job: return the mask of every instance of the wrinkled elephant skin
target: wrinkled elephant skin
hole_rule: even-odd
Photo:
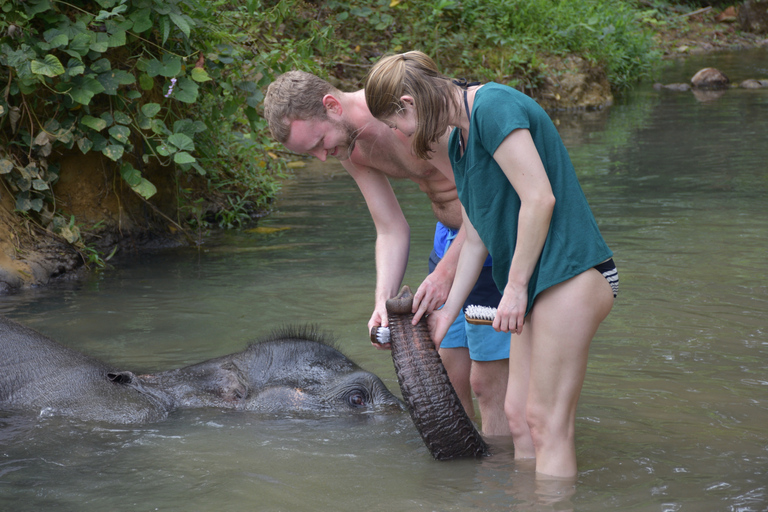
[[[173,410],[181,408],[212,407],[263,412],[302,411],[328,413],[399,411],[403,405],[375,375],[363,370],[310,329],[288,329],[251,345],[242,351],[186,367],[150,375],[139,375],[118,369],[70,349],[29,328],[0,316],[0,410],[33,411],[42,415],[59,415],[88,420],[127,424],[161,421]]]
[[[480,457],[489,455],[488,446],[465,411],[450,381],[429,333],[425,318],[421,318],[416,327],[412,325],[413,316],[411,312],[413,297],[409,288],[405,285],[399,295],[386,303],[389,324],[392,355],[399,384],[411,417],[425,444],[435,459],[444,460],[465,457]]]

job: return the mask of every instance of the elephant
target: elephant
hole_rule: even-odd
[[[490,455],[489,448],[464,409],[449,379],[430,334],[424,316],[414,327],[412,314],[413,294],[408,286],[403,286],[398,296],[390,299],[386,302],[392,357],[401,391],[411,417],[425,444],[434,458],[438,460],[472,457],[478,458]],[[372,341],[379,342],[380,333],[375,327],[371,333]]]
[[[288,327],[250,345],[242,351],[181,368],[153,374],[137,374],[117,368],[68,348],[36,331],[0,315],[0,410],[34,412],[43,416],[65,416],[87,421],[99,421],[120,424],[137,424],[161,421],[176,409],[210,407],[268,413],[287,411],[329,414],[403,411],[402,401],[392,394],[376,375],[363,370],[339,351],[328,338],[310,327]]]

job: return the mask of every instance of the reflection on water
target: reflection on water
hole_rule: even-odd
[[[447,510],[768,510],[768,336],[765,319],[768,312],[768,208],[764,207],[768,183],[768,91],[731,90],[713,102],[699,102],[692,94],[653,90],[647,86],[605,112],[555,116],[604,235],[615,252],[621,276],[620,298],[595,339],[577,420],[579,478],[576,486],[534,480],[531,461],[514,461],[507,440],[491,439],[495,456],[481,461],[433,462],[407,415],[336,418],[267,417],[220,411],[182,411],[162,423],[136,428],[75,424],[53,418],[0,417],[0,508],[4,510],[105,510]],[[159,371],[242,349],[247,341],[287,323],[313,323],[336,334],[346,354],[398,390],[389,355],[372,349],[365,337],[374,287],[373,226],[357,189],[339,165],[313,165],[286,186],[276,212],[260,226],[275,229],[223,234],[201,249],[187,248],[142,256],[126,255],[117,269],[84,281],[0,298],[0,311],[77,349],[135,371]],[[405,282],[415,287],[422,280],[434,225],[429,206],[417,187],[401,182],[395,186],[413,231],[412,256]],[[768,51],[687,61],[667,71],[664,83],[686,81],[700,66],[720,67],[734,80],[768,75]]]

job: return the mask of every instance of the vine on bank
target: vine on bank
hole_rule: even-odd
[[[15,208],[75,244],[82,242],[76,225],[58,213],[52,188],[62,171],[53,156],[63,150],[103,154],[115,167],[126,184],[143,198],[150,199],[158,189],[146,176],[147,166],[159,164],[177,177],[192,174],[204,177],[212,188],[252,199],[237,202],[240,208],[262,209],[278,189],[277,180],[285,163],[270,156],[273,148],[257,109],[263,97],[261,90],[277,72],[300,64],[306,67],[315,45],[328,33],[318,29],[316,37],[293,43],[291,58],[286,58],[285,47],[269,39],[288,13],[283,2],[267,7],[255,0],[236,5],[220,1],[176,0],[0,0],[0,170],[6,189],[15,195]],[[179,185],[181,195],[193,193]],[[187,207],[196,201],[190,196]]]

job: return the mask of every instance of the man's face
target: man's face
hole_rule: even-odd
[[[356,137],[355,130],[349,122],[335,119],[327,118],[328,119],[296,120],[291,123],[290,136],[283,145],[288,149],[294,152],[313,156],[325,162],[328,157],[335,157],[342,161],[348,159],[354,148]]]

